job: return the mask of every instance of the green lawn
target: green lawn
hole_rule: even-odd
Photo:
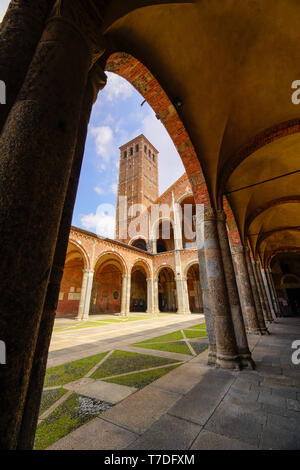
[[[181,364],[176,365],[167,367],[159,369],[151,370],[119,377],[104,380],[107,382],[114,383],[131,387],[136,387],[134,388],[140,389],[146,386],[176,368]]]
[[[185,333],[186,338],[190,339],[195,338],[206,338],[207,336],[206,331],[196,330],[184,330],[184,335]]]
[[[68,391],[62,388],[57,388],[59,389],[43,391],[39,413],[39,415],[41,415],[48,409],[58,400]]]
[[[110,408],[110,404],[90,398],[81,396],[74,393],[60,405],[38,426],[35,439],[35,444],[34,448],[37,450],[41,450],[45,449],[74,430],[97,416],[104,411]]]
[[[120,351],[116,350],[92,375],[91,378],[96,379],[100,379],[104,377],[109,377],[111,376],[143,369],[174,363],[175,361],[171,359],[141,354],[134,353],[125,351]]]
[[[132,346],[146,349],[170,352],[182,354],[187,355],[192,355],[191,351],[190,350],[184,341],[173,341],[175,342],[155,343],[143,343],[133,344]]]
[[[53,386],[62,385],[79,379],[85,376],[90,369],[91,369],[99,362],[104,358],[107,352],[88,357],[72,362],[68,363],[58,366],[47,369],[44,385],[45,388]]]

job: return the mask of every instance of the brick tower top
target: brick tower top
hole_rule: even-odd
[[[116,238],[120,240],[118,228],[120,219],[123,219],[120,213],[119,206],[120,197],[127,196],[127,214],[130,207],[134,204],[142,204],[147,208],[156,201],[159,195],[158,172],[158,151],[145,136],[142,134],[120,147],[120,155],[119,176],[117,206],[116,229]],[[130,216],[127,221],[130,222]]]

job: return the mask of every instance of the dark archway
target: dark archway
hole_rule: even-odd
[[[177,311],[176,285],[174,273],[171,268],[166,267],[162,269],[159,273],[158,280],[159,308],[160,312],[170,312],[172,313]]]
[[[130,308],[130,312],[146,312],[147,308],[147,276],[145,271],[142,267],[138,265],[133,268],[131,276],[131,285]]]
[[[187,272],[187,282],[189,301],[189,305],[191,313],[201,313],[203,310],[202,293],[200,281],[199,263],[191,265]]]

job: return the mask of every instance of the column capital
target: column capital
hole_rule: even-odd
[[[223,209],[220,209],[216,210],[216,217],[217,221],[225,223],[227,218],[225,211]]]
[[[97,2],[97,7],[92,0],[57,0],[53,8],[50,16],[47,22],[56,21],[62,21],[67,23],[81,35],[91,56],[92,63],[95,63],[97,59],[102,56],[107,46],[106,41],[101,31],[101,27],[103,22],[103,11],[105,7],[105,3],[103,0]]]
[[[93,102],[94,104],[96,100],[98,95],[98,92],[104,88],[107,82],[107,76],[102,68],[99,63],[95,63],[95,64],[89,73],[89,81],[91,88],[92,86],[93,98]]]

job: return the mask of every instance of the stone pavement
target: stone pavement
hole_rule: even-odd
[[[270,327],[271,336],[249,336],[249,342],[257,367],[256,371],[246,371],[237,372],[218,370],[206,366],[207,352],[202,353],[143,389],[133,394],[96,418],[54,444],[50,449],[102,449],[106,450],[129,449],[156,450],[253,449],[300,449],[300,365],[293,365],[291,361],[292,350],[291,346],[293,341],[300,340],[300,319],[292,318],[277,319]]]
[[[171,314],[168,314],[152,318],[123,323],[115,323],[99,326],[79,329],[58,331],[54,332],[52,336],[48,360],[47,367],[52,367],[80,359],[84,357],[114,349],[121,349],[141,353],[140,348],[131,348],[131,344],[146,340],[153,337],[158,336],[189,327],[204,322],[204,315],[200,314],[183,315]],[[152,355],[164,356],[178,360],[184,360],[185,356],[181,354],[171,353],[165,353],[161,351],[151,351]],[[75,321],[61,318],[56,320],[55,327],[66,326],[70,327]],[[119,318],[111,316],[101,316],[92,316],[91,321],[107,318]],[[190,355],[185,357],[190,360]],[[137,317],[138,313],[132,316]]]

